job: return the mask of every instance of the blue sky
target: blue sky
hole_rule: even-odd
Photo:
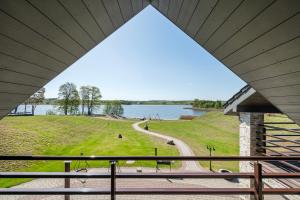
[[[83,85],[94,85],[100,88],[103,99],[151,100],[186,100],[198,98],[201,99],[226,100],[246,84],[200,46],[153,8],[149,6],[124,25],[50,82],[46,86],[46,97],[57,97],[58,89],[60,85],[66,82],[72,82],[76,84],[78,88]]]

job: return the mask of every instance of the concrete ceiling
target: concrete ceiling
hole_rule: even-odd
[[[213,55],[221,62],[289,117],[300,125],[300,0],[295,0],[153,0],[151,4],[188,35]],[[104,39],[149,4],[147,0],[9,0],[0,0],[0,116],[4,116],[18,104],[22,102]]]

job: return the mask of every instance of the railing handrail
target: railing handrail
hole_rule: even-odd
[[[0,155],[0,160],[20,160],[18,161],[24,160],[28,161],[41,160],[47,161],[54,160],[59,161],[59,160],[63,161],[68,160],[79,160],[110,161],[114,161],[137,160],[150,161],[163,160],[169,160],[190,161],[192,160],[205,161],[211,160],[216,161],[300,161],[300,156],[285,157],[283,156],[210,156],[154,156],[49,156],[31,155],[33,156],[25,155]]]
[[[50,195],[65,195],[65,200],[69,200],[71,195],[109,195],[111,196],[111,200],[115,200],[116,195],[164,195],[200,195],[204,194],[208,195],[227,194],[225,195],[250,194],[254,195],[257,200],[262,200],[264,194],[300,194],[300,188],[263,188],[263,179],[268,178],[300,178],[300,173],[263,173],[261,164],[257,162],[254,163],[254,172],[248,173],[192,173],[116,173],[116,160],[159,160],[163,159],[168,160],[222,160],[231,161],[238,160],[247,161],[294,160],[298,161],[300,157],[289,157],[273,156],[275,157],[253,156],[242,157],[236,156],[221,156],[217,157],[199,156],[185,157],[187,156],[0,156],[0,160],[109,160],[111,165],[110,168],[110,173],[80,173],[70,172],[70,161],[65,162],[65,172],[0,172],[0,178],[65,178],[65,188],[41,188],[37,189],[19,188],[4,188],[0,189],[0,195],[39,195],[43,194]],[[168,178],[223,178],[228,179],[241,178],[254,179],[254,187],[246,188],[120,188],[116,186],[116,179],[120,178],[141,178],[145,179]],[[110,189],[106,188],[70,188],[70,178],[102,178],[111,179]]]
[[[206,178],[216,178],[220,179],[227,178],[254,178],[254,173],[213,173],[201,172],[197,173],[193,172],[181,173],[175,172],[177,173],[141,173],[143,174],[137,173],[116,173],[115,178],[121,179],[144,178],[152,178],[156,179],[167,178],[195,178],[199,179]],[[106,179],[111,177],[110,173],[95,173],[88,172],[90,173],[70,172],[0,172],[0,178],[92,178],[97,179],[101,178]],[[289,173],[262,173],[262,178],[300,178],[300,173]]]

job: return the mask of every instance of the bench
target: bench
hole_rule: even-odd
[[[157,173],[159,169],[160,171],[159,165],[168,165],[171,172],[172,162],[173,161],[167,160],[157,160],[156,163],[156,171]]]

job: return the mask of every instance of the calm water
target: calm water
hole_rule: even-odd
[[[200,111],[196,111],[189,109],[183,109],[192,106],[188,105],[123,105],[124,111],[123,117],[124,116],[130,118],[141,118],[145,117],[147,118],[152,117],[150,118],[171,119],[178,119],[182,115],[190,115],[199,116],[204,114],[205,112]],[[58,112],[53,105],[38,105],[35,111],[35,115],[45,115],[47,111],[53,111],[57,113],[59,113]],[[94,111],[95,114],[102,114],[104,106],[100,106],[100,108]],[[23,112],[24,110],[24,106],[22,105],[18,107],[18,112]],[[27,106],[27,111],[31,111],[31,106]]]

